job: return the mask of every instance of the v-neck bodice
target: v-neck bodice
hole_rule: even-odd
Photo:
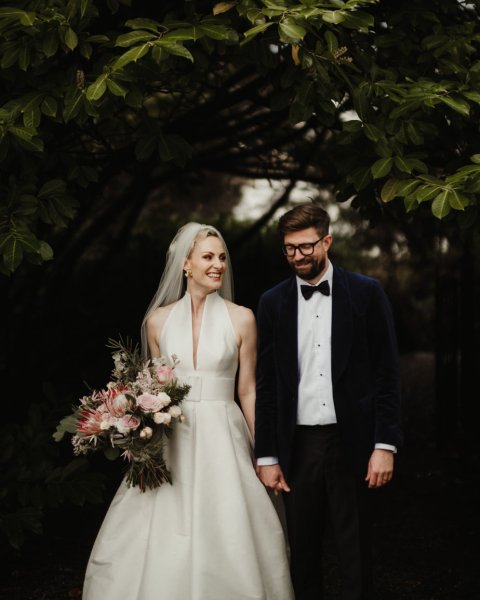
[[[225,301],[215,292],[207,295],[205,302],[199,333],[196,357],[196,369],[194,365],[193,352],[193,337],[191,296],[187,292],[176,304],[172,309],[163,328],[160,340],[160,348],[163,355],[169,358],[173,355],[177,356],[180,362],[176,368],[177,376],[181,378],[190,377],[205,377],[234,378],[237,369],[238,359],[238,352],[233,328]]]

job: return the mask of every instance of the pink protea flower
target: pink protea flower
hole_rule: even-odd
[[[123,417],[128,411],[131,408],[132,404],[128,397],[124,393],[127,389],[126,387],[122,386],[109,391],[114,393],[109,394],[105,401],[105,405],[108,411],[112,416],[119,417]]]
[[[77,431],[85,436],[94,436],[100,434],[104,429],[102,426],[105,416],[104,412],[97,409],[89,408],[80,412],[80,417],[77,424]]]

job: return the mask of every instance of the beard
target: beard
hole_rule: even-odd
[[[322,273],[325,268],[326,262],[326,256],[317,259],[314,257],[307,256],[300,261],[288,261],[291,267],[298,277],[306,281],[312,280]]]

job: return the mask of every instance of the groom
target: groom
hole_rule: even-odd
[[[278,228],[283,238],[283,251],[295,275],[262,294],[258,309],[258,352],[255,449],[258,474],[265,486],[284,493],[288,532],[291,551],[291,569],[296,600],[318,600],[322,599],[321,548],[326,514],[334,532],[342,577],[342,600],[369,600],[373,598],[369,533],[368,505],[372,489],[382,487],[391,480],[394,466],[394,454],[402,439],[399,421],[399,385],[396,341],[390,305],[378,280],[340,269],[329,261],[328,252],[332,243],[328,214],[317,205],[308,204],[295,207],[281,217]]]

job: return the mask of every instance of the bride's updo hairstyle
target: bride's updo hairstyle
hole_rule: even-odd
[[[223,298],[233,302],[233,279],[230,259],[224,239],[218,230],[212,226],[194,222],[190,222],[180,228],[173,239],[167,251],[165,268],[161,277],[158,288],[147,310],[142,323],[141,330],[142,354],[146,359],[149,355],[147,342],[146,325],[147,319],[156,308],[168,305],[178,300],[185,294],[186,284],[183,270],[185,259],[189,258],[197,241],[212,236],[217,237],[222,243],[225,249],[227,269],[223,277],[222,284],[218,292]]]

